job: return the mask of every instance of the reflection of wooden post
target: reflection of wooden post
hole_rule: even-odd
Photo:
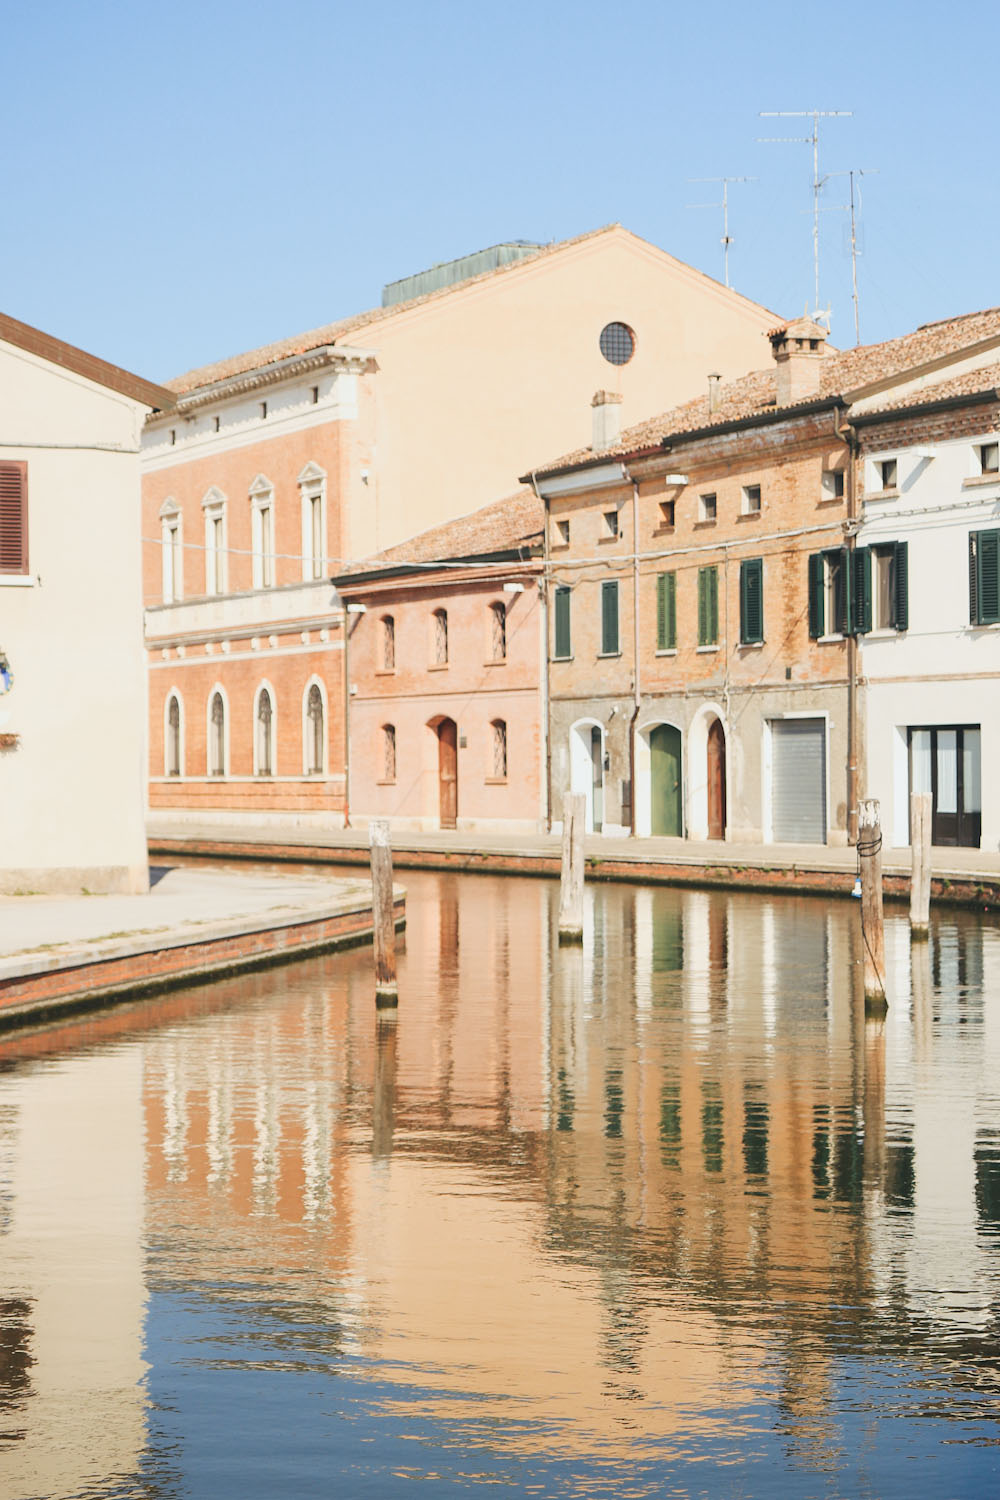
[[[376,1005],[395,1005],[398,1000],[396,970],[392,859],[388,821],[375,819],[370,825],[371,870],[373,891],[373,925],[376,1001]]]
[[[862,886],[861,905],[865,1006],[867,1012],[887,1011],[882,890],[880,809],[878,800],[868,799],[860,803],[858,850]]]
[[[911,975],[912,1009],[914,1027],[915,1059],[923,1063],[931,1057],[933,1034],[933,985],[930,942],[922,942],[911,949]]]
[[[564,797],[564,813],[559,920],[559,942],[582,942],[583,935],[585,798],[582,794]]]
[[[865,1021],[863,1122],[864,1128],[863,1167],[865,1181],[870,1186],[884,1189],[886,1161],[885,1138],[885,1017],[869,1017]]]
[[[376,1023],[376,1042],[373,1109],[373,1154],[379,1158],[391,1155],[394,1130],[396,1072],[396,1044],[397,1024],[395,1012],[388,1012],[379,1017]]]
[[[911,845],[912,865],[910,895],[910,918],[911,936],[915,939],[927,939],[929,932],[929,915],[931,872],[932,798],[930,793],[912,793],[911,798]]]

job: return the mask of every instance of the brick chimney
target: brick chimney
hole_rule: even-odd
[[[821,362],[825,356],[826,329],[820,324],[804,316],[772,331],[769,335],[776,364],[776,404],[780,408],[819,394]]]
[[[620,408],[623,398],[621,394],[599,389],[595,394],[592,401],[592,448],[594,452],[603,451],[617,443],[621,433]]]

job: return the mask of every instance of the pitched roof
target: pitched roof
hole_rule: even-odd
[[[821,360],[819,390],[813,395],[782,410],[793,412],[818,400],[831,400],[950,356],[990,338],[1000,338],[1000,308],[993,308],[922,326],[899,338],[830,354]],[[708,392],[659,415],[625,430],[617,443],[596,453],[592,448],[581,448],[532,472],[541,476],[639,451],[657,445],[668,438],[727,425],[758,415],[777,413],[775,366],[751,372],[719,389],[716,410],[710,410]],[[986,372],[976,371],[922,389],[889,405],[915,405],[943,397],[941,386],[957,383],[953,394],[968,394],[989,386],[976,384]]]
[[[542,246],[532,254],[402,302],[370,309],[322,326],[192,370],[173,378],[166,383],[169,389],[180,394],[255,370],[271,363],[345,340],[350,335],[427,303],[466,289],[471,286],[512,274],[542,259],[621,228],[621,224],[613,223],[571,238]]]
[[[879,414],[910,409],[943,401],[967,397],[1000,393],[1000,361],[986,366],[961,373],[933,384],[928,384],[880,404],[865,409],[864,415],[866,419]]]
[[[339,574],[337,578],[347,581],[382,572],[443,562],[482,558],[526,547],[542,536],[545,510],[532,489],[523,489],[470,514],[434,527],[404,542],[361,561]]]
[[[0,340],[44,359],[108,389],[113,390],[153,409],[170,409],[175,403],[175,397],[171,390],[159,386],[42,331],[4,314],[0,314]]]

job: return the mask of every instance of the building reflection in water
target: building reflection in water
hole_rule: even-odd
[[[949,1403],[929,1377],[960,1337],[969,1392],[996,1379],[995,1311],[1000,1302],[1000,1023],[986,996],[1000,994],[998,933],[965,917],[935,917],[931,943],[911,948],[904,918],[889,910],[890,1013],[883,1024],[864,1019],[855,905],[742,894],[588,885],[584,945],[558,946],[555,887],[539,881],[411,877],[398,1015],[375,1017],[368,953],[344,953],[211,990],[213,1009],[134,1037],[120,1056],[141,1072],[141,1120],[125,1132],[141,1159],[131,1214],[156,1252],[144,1262],[149,1287],[195,1287],[216,1304],[264,1308],[301,1352],[304,1325],[327,1328],[337,1358],[356,1356],[408,1394],[407,1411],[460,1428],[471,1443],[598,1462],[631,1462],[637,1438],[647,1453],[695,1455],[754,1428],[763,1402],[788,1462],[825,1470],[849,1461],[839,1389],[843,1362],[894,1360],[914,1371],[913,1402]],[[30,1428],[42,1375],[36,1311],[42,1286],[26,1274],[5,1317],[0,1412]],[[14,1075],[16,1110],[26,1109],[30,1079]],[[15,1219],[26,1188],[23,1167],[11,1194]],[[101,1060],[80,1058],[81,1077]]]

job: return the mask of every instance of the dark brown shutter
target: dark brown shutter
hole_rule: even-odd
[[[18,461],[0,461],[0,573],[26,573],[28,569],[27,503],[27,463]]]

